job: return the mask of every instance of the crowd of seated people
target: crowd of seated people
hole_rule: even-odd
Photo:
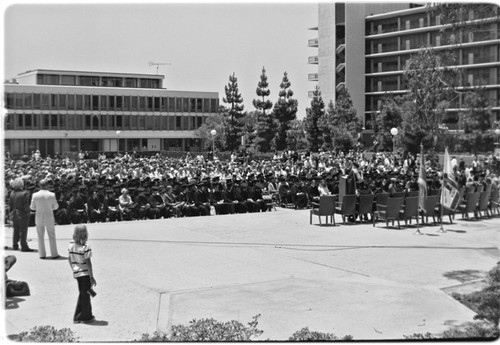
[[[234,154],[227,160],[212,159],[188,154],[182,158],[174,158],[158,153],[149,157],[136,157],[127,153],[111,158],[101,155],[96,159],[43,158],[39,157],[27,161],[6,159],[4,164],[5,170],[5,196],[8,200],[10,189],[9,181],[21,176],[25,182],[25,187],[33,193],[38,190],[38,182],[42,179],[48,180],[50,190],[55,193],[60,207],[54,212],[57,224],[85,223],[200,216],[269,211],[277,205],[299,209],[310,207],[321,195],[338,194],[340,177],[344,177],[354,189],[351,193],[410,192],[418,190],[418,158],[408,155],[404,157],[382,154],[365,155],[361,152],[336,153],[320,151],[316,153],[292,154],[277,154],[271,159],[238,159]],[[490,172],[486,166],[457,164],[454,167],[458,183],[462,186],[498,185],[498,177]],[[430,194],[439,190],[441,183],[439,168],[433,160],[428,159],[425,163],[427,172],[427,184]],[[34,226],[34,216],[29,223]]]

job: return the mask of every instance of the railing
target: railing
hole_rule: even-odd
[[[318,56],[310,56],[312,57],[308,57],[308,63],[311,64],[318,64],[319,59]]]
[[[317,38],[315,39],[309,39],[308,42],[308,47],[318,47],[319,40]]]

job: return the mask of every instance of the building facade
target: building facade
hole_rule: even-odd
[[[318,49],[318,55],[309,58],[309,63],[318,64],[318,73],[309,75],[309,80],[318,82],[324,102],[335,101],[337,88],[343,83],[352,97],[354,106],[365,128],[369,131],[372,114],[377,111],[383,97],[388,94],[401,95],[407,92],[403,75],[409,58],[423,47],[431,47],[436,50],[452,50],[457,57],[457,64],[462,76],[458,90],[463,91],[480,87],[486,90],[492,122],[500,120],[500,18],[499,7],[492,4],[489,18],[476,18],[473,12],[469,14],[469,22],[474,23],[481,23],[474,32],[459,36],[453,43],[446,43],[442,35],[443,24],[430,13],[427,5],[406,3],[319,3],[318,27],[312,29],[318,31],[318,38],[309,41],[309,46]],[[459,95],[456,99],[452,100],[445,119],[445,125],[452,130],[460,130],[459,113],[463,108],[463,95]]]
[[[4,85],[6,116],[4,122],[5,149],[13,155],[28,154],[38,149],[43,156],[66,152],[95,151],[107,152],[112,151],[200,151],[203,143],[194,133],[204,122],[207,117],[218,113],[219,99],[217,92],[172,91],[162,88],[164,76],[160,75],[49,70],[35,70],[19,74],[16,79]]]

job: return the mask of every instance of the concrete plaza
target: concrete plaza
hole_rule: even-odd
[[[31,289],[31,296],[6,299],[4,336],[13,335],[43,325],[73,329],[80,342],[130,341],[140,339],[142,334],[166,329],[175,324],[187,324],[192,319],[213,318],[219,321],[237,320],[247,325],[256,314],[261,314],[258,327],[265,332],[257,340],[287,340],[295,332],[306,326],[313,331],[333,333],[337,336],[352,335],[355,340],[403,340],[405,335],[416,333],[438,333],[453,327],[461,327],[473,321],[474,313],[445,292],[477,289],[486,274],[499,260],[498,243],[499,218],[464,221],[458,215],[453,224],[444,223],[445,233],[438,233],[439,226],[427,225],[419,227],[423,235],[415,235],[416,225],[405,228],[385,228],[385,223],[369,224],[342,224],[340,216],[336,216],[337,226],[319,226],[317,217],[309,225],[309,211],[278,208],[276,212],[92,224],[88,225],[93,254],[97,296],[93,300],[93,312],[98,320],[92,324],[73,324],[72,319],[78,291],[67,261],[67,246],[72,237],[73,225],[56,227],[58,247],[62,258],[55,260],[40,260],[37,253],[5,251],[5,255],[14,254],[18,262],[8,273],[10,279],[27,281]],[[36,229],[29,228],[30,247],[37,249]],[[11,246],[12,230],[6,227],[4,243]]]

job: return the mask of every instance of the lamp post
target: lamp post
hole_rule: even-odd
[[[117,152],[119,156],[119,137],[121,133],[121,131],[119,130],[116,131],[117,139]]]
[[[500,144],[499,141],[500,132],[500,128],[496,128],[494,132],[495,132],[496,136],[496,144],[494,145],[498,146]]]
[[[218,132],[214,129],[212,129],[210,133],[212,137],[212,160],[214,160],[215,154],[214,145],[215,137],[217,133]]]
[[[390,131],[390,132],[393,137],[393,154],[395,154],[395,138],[398,133],[398,129],[395,127],[393,127]]]

